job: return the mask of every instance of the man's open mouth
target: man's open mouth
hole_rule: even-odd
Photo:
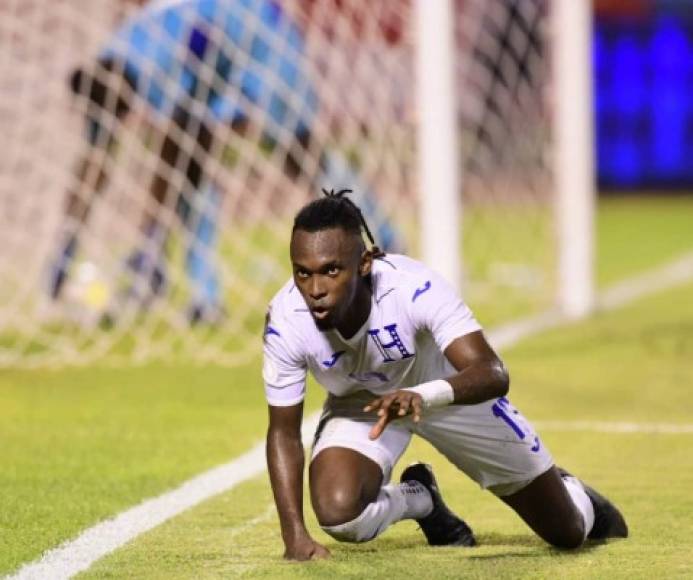
[[[323,320],[327,318],[330,314],[330,310],[324,307],[315,307],[311,308],[311,312],[315,319],[319,320]]]

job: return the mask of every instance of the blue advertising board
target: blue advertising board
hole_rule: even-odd
[[[618,189],[657,188],[693,188],[693,16],[693,2],[687,3],[689,11],[680,11],[683,2],[660,2],[659,8],[646,18],[600,18],[598,12],[595,20],[593,49],[597,166],[600,187]]]

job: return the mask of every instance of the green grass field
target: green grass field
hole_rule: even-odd
[[[564,430],[554,427],[542,433],[558,461],[610,495],[623,509],[631,524],[633,538],[568,554],[547,548],[492,496],[482,493],[421,444],[414,444],[406,459],[423,458],[434,462],[449,501],[476,527],[482,546],[473,550],[427,549],[414,524],[400,524],[372,543],[359,546],[338,545],[310,524],[333,551],[332,561],[299,566],[281,562],[281,542],[266,478],[252,480],[179,516],[95,564],[85,577],[306,577],[417,574],[424,577],[619,577],[684,576],[693,574],[686,548],[693,540],[687,518],[693,505],[689,491],[693,483],[692,434],[605,433]],[[201,471],[235,457],[263,438],[266,413],[257,362],[232,371],[213,366],[159,365],[122,369],[93,367],[58,371],[32,370],[0,371],[0,574],[7,573],[96,522],[170,488]],[[693,408],[688,395],[693,383],[693,285],[641,300],[626,308],[523,342],[504,356],[513,376],[512,399],[535,422],[575,420],[692,423]],[[602,287],[693,250],[692,198],[607,200],[600,205],[598,278]],[[494,323],[491,303],[476,310],[483,323]],[[313,387],[307,406],[317,408],[322,394]]]

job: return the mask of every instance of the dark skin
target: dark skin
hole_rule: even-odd
[[[294,231],[291,243],[291,256],[295,282],[320,329],[336,328],[346,338],[352,337],[370,316],[371,290],[369,279],[373,257],[365,248],[360,236],[339,227],[316,232]],[[267,438],[267,454],[270,477],[286,549],[283,557],[294,561],[328,557],[330,552],[309,535],[303,517],[303,481],[304,455],[300,435],[303,408],[301,404],[288,407],[269,407],[269,426]],[[309,477],[311,500],[318,520],[322,526],[334,526],[353,520],[377,497],[382,483],[382,471],[374,461],[351,449],[331,447],[320,452],[311,463]],[[557,547],[572,548],[580,546],[584,538],[582,518],[569,496],[554,465],[520,492],[501,498],[544,540]],[[455,339],[443,353],[458,372],[446,379],[454,389],[454,404],[471,405],[506,395],[509,388],[509,376],[502,362],[480,331]],[[398,390],[372,401],[364,410],[375,414],[377,420],[370,433],[372,439],[379,437],[392,419],[408,415],[418,422],[424,409],[421,395],[405,390]]]

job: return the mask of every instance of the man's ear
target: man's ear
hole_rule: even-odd
[[[373,260],[373,253],[367,249],[362,252],[361,257],[359,268],[359,273],[361,277],[367,276],[371,273]]]

